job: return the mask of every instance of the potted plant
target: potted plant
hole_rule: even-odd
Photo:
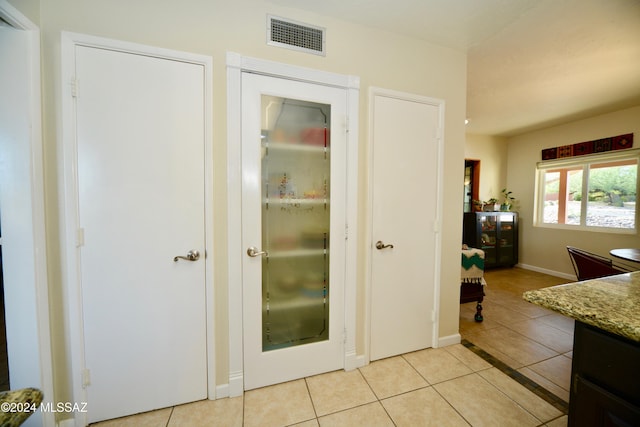
[[[498,211],[500,207],[500,204],[498,203],[498,199],[494,198],[490,198],[489,200],[485,201],[483,207],[483,211],[488,212],[494,211]]]
[[[505,189],[502,189],[502,203],[500,207],[501,212],[502,211],[509,211],[511,208],[515,199],[512,195],[512,192],[507,190],[507,188],[503,188]]]

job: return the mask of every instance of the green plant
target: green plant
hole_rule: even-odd
[[[502,204],[512,205],[516,198],[512,196],[512,191],[508,191],[506,187],[501,191],[503,200]]]
[[[498,199],[494,198],[491,198],[484,202],[483,203],[483,211],[495,211],[499,209]]]

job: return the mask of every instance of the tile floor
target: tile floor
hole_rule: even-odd
[[[511,269],[489,270],[484,274],[488,284],[483,309],[484,321],[480,323],[474,322],[475,302],[461,305],[460,322],[460,332],[462,337],[532,380],[566,402],[569,401],[570,378],[574,323],[572,319],[524,301],[521,296],[524,291],[570,282],[564,279],[518,268]]]
[[[566,427],[567,419],[565,413],[569,387],[573,325],[571,320],[521,300],[522,291],[564,283],[565,280],[521,269],[489,270],[486,274],[488,284],[484,306],[484,323],[474,323],[475,302],[461,306],[460,325],[463,343],[442,348],[428,349],[378,361],[351,372],[337,371],[246,392],[244,397],[202,401],[95,424],[100,427],[125,426],[386,426],[534,426]],[[544,388],[536,389],[531,380]]]

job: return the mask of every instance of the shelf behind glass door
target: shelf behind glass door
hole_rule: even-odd
[[[330,205],[330,105],[262,95],[262,112],[262,248],[270,254],[263,260],[262,283],[262,307],[263,351],[328,340],[330,284],[329,279],[330,239],[329,231]]]

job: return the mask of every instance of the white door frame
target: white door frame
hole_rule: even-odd
[[[228,139],[227,143],[228,167],[228,222],[229,326],[229,386],[228,394],[232,397],[242,395],[244,390],[242,293],[242,259],[246,254],[242,244],[242,188],[241,151],[242,119],[241,102],[242,72],[249,72],[300,81],[343,88],[347,90],[348,102],[347,110],[349,119],[347,126],[347,198],[346,203],[348,238],[346,244],[345,301],[345,343],[344,370],[350,370],[362,365],[356,354],[356,281],[357,259],[358,129],[359,77],[342,75],[242,56],[236,53],[227,53],[227,125]]]
[[[19,284],[23,291],[34,295],[33,300],[26,306],[23,301],[18,302],[6,301],[4,303],[18,305],[18,310],[28,315],[29,319],[19,319],[19,322],[27,321],[33,323],[33,327],[20,323],[20,330],[13,332],[7,331],[10,379],[12,388],[37,387],[43,390],[46,402],[53,402],[53,370],[52,363],[46,247],[42,129],[41,108],[40,29],[5,0],[0,0],[0,17],[19,31],[24,31],[29,38],[29,83],[30,87],[29,114],[27,121],[31,127],[30,141],[24,145],[22,154],[30,163],[30,179],[23,183],[21,191],[30,202],[30,212],[21,212],[30,217],[32,235],[24,244],[29,246],[33,256],[27,259],[18,267],[29,270],[27,276],[32,277],[33,282]],[[45,412],[40,415],[41,425],[54,427],[55,423],[55,413]],[[24,330],[37,329],[37,335],[24,334]],[[11,340],[11,336],[20,336],[19,342]],[[35,385],[29,379],[35,377],[39,380]],[[5,286],[12,285],[5,281]],[[4,209],[11,208],[5,204]],[[39,422],[35,416],[34,423]],[[7,228],[11,224],[3,224]],[[35,313],[33,319],[30,313]],[[11,322],[6,322],[9,328]]]
[[[75,33],[62,32],[61,40],[62,58],[62,76],[60,92],[62,100],[62,160],[60,181],[65,183],[60,202],[62,209],[61,251],[67,313],[68,328],[67,333],[70,340],[70,349],[72,388],[72,397],[75,402],[87,402],[87,395],[84,385],[85,378],[84,335],[80,273],[80,260],[78,247],[79,233],[77,173],[76,167],[77,151],[77,144],[75,132],[75,105],[72,94],[75,86],[75,46],[81,45],[192,63],[203,66],[205,79],[204,85],[205,141],[205,241],[206,260],[205,277],[207,335],[208,399],[215,399],[215,342],[213,268],[213,194],[212,119],[212,71],[213,65],[211,57]],[[87,418],[85,413],[74,413],[76,425],[86,425]]]
[[[439,134],[437,140],[438,161],[437,192],[434,196],[437,204],[436,221],[433,225],[436,233],[436,238],[434,280],[434,307],[425,307],[425,311],[430,309],[433,315],[432,347],[438,347],[439,341],[439,318],[441,275],[442,235],[441,231],[443,210],[444,144],[444,134]],[[374,249],[373,238],[373,190],[372,186],[374,170],[370,167],[368,176],[369,188],[368,196],[369,206],[366,219],[368,230],[366,238],[366,276],[365,339],[365,351],[366,363],[370,362],[371,322],[372,288],[372,253]],[[374,102],[376,96],[383,96],[413,102],[436,106],[439,112],[438,123],[439,129],[444,129],[444,120],[445,104],[444,100],[408,93],[376,87],[370,87],[369,92],[369,127],[368,164],[373,166],[373,154]]]

